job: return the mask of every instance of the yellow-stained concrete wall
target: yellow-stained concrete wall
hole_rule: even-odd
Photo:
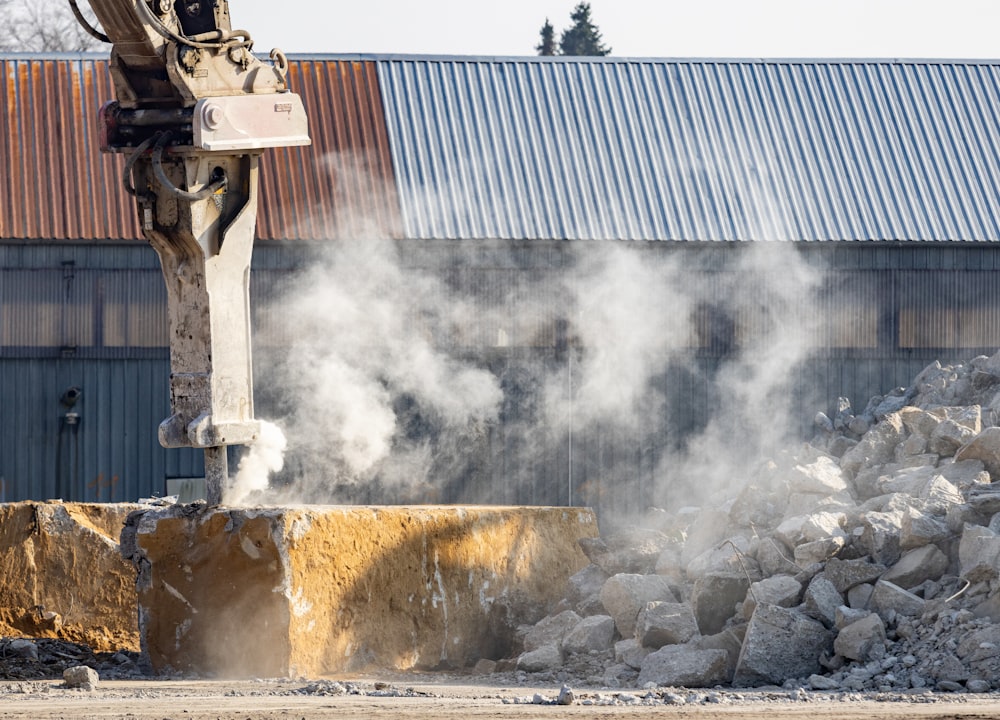
[[[136,523],[134,541],[139,577],[140,635],[153,667],[225,676],[313,676],[369,667],[408,668],[463,667],[483,657],[500,658],[509,650],[515,626],[540,619],[562,596],[568,576],[588,563],[576,541],[597,535],[596,517],[589,509],[522,507],[303,507],[247,510],[177,506],[145,513]]]
[[[98,652],[139,649],[134,568],[120,555],[118,540],[127,516],[142,506],[131,504],[102,504],[21,502],[0,505],[0,635],[60,638],[85,643]]]

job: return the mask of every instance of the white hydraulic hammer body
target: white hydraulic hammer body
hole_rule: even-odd
[[[307,120],[301,99],[287,90],[285,57],[273,50],[269,64],[253,56],[248,32],[231,28],[227,0],[89,0],[104,33],[89,26],[72,0],[73,9],[92,34],[112,43],[110,64],[117,99],[101,107],[102,151],[126,154],[123,185],[135,197],[142,233],[159,256],[167,291],[170,341],[170,415],[158,428],[162,446],[204,448],[208,504],[220,504],[228,473],[226,445],[253,443],[260,432],[254,415],[249,294],[249,274],[256,222],[259,160],[265,148],[309,144]]]

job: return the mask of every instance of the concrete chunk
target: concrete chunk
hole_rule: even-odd
[[[652,682],[657,686],[710,687],[727,681],[728,655],[724,650],[700,650],[678,645],[668,645],[648,655],[643,662],[637,683],[640,688]]]
[[[894,458],[896,445],[904,439],[905,433],[903,423],[899,413],[891,413],[868,431],[857,445],[845,452],[840,461],[841,468],[852,477],[865,465],[879,465],[891,462]]]
[[[643,646],[657,649],[668,644],[684,644],[699,633],[698,625],[690,605],[685,603],[651,602],[639,613],[636,630],[636,637]]]
[[[560,646],[565,636],[581,622],[581,617],[573,611],[567,610],[552,616],[547,616],[534,625],[525,636],[523,645],[525,651],[532,651],[549,644]]]
[[[945,542],[951,535],[950,531],[945,520],[917,509],[910,507],[903,512],[900,535],[900,550],[909,550],[931,544]]]
[[[879,578],[887,569],[885,565],[871,562],[868,557],[845,560],[837,558],[831,558],[827,563],[824,570],[825,575],[834,585],[838,592],[844,593],[856,585],[873,582]]]
[[[811,615],[822,621],[828,627],[834,626],[837,608],[843,604],[844,599],[830,580],[826,578],[825,574],[821,573],[812,579],[806,589],[803,597],[804,605]]]
[[[802,593],[802,584],[794,578],[788,575],[777,575],[754,583],[750,586],[743,604],[743,615],[748,618],[752,616],[757,603],[761,602],[782,607],[793,607],[798,604]]]
[[[0,636],[54,637],[85,643],[98,652],[111,652],[123,649],[137,651],[140,645],[136,613],[135,569],[120,555],[119,536],[128,514],[144,506],[132,504],[66,503],[56,501],[44,503],[28,502],[0,504],[0,611]]]
[[[562,643],[562,649],[567,653],[575,653],[602,652],[611,647],[615,632],[614,619],[607,615],[594,615],[583,619],[564,636]]]
[[[558,668],[563,663],[563,656],[560,648],[555,645],[546,645],[536,649],[522,653],[517,660],[517,668],[526,672],[542,672]]]
[[[838,654],[849,659],[864,662],[882,658],[885,653],[885,626],[879,615],[873,613],[848,625],[840,630],[834,642],[834,651]]]
[[[848,484],[838,463],[830,457],[820,456],[810,463],[796,465],[788,477],[789,491],[793,493],[814,493],[826,495],[830,495],[842,492],[848,488]]]
[[[634,637],[638,613],[651,601],[677,602],[665,578],[657,575],[619,574],[608,579],[602,588],[600,598],[609,615],[614,618],[619,633],[623,638]]]
[[[755,686],[767,684],[781,685],[786,679],[804,677],[823,671],[818,660],[822,654],[832,649],[833,635],[819,622],[809,618],[794,609],[787,609],[761,603],[757,607],[748,625],[733,680],[734,686]]]
[[[860,545],[875,562],[890,566],[898,560],[901,554],[900,539],[902,528],[902,511],[879,512],[873,511],[865,514],[862,519],[862,534],[860,538]]]
[[[937,580],[947,569],[949,564],[947,556],[934,545],[927,545],[907,552],[881,578],[886,581],[891,582],[905,589],[913,588],[926,580]]]
[[[744,574],[719,572],[710,574],[698,579],[695,583],[691,595],[690,602],[701,633],[705,635],[711,635],[721,631],[729,619],[735,615],[737,604],[744,601],[750,583]]]
[[[315,676],[374,667],[399,669],[466,666],[479,657],[501,657],[509,651],[516,626],[535,622],[560,600],[568,577],[588,563],[576,542],[597,533],[593,512],[574,508],[436,507],[302,507],[241,509],[195,505],[145,512],[132,521],[130,542],[137,567],[140,627],[143,649],[154,669],[236,677]]]
[[[971,582],[990,581],[997,578],[1000,567],[1000,536],[983,526],[966,524],[959,545],[960,574]]]
[[[881,616],[883,620],[888,621],[892,614],[906,616],[918,616],[922,614],[925,606],[925,601],[912,593],[890,582],[879,580],[875,585],[870,602],[871,607]]]
[[[1000,427],[993,426],[984,429],[954,453],[956,462],[966,460],[980,460],[994,480],[1000,480]]]
[[[99,683],[99,675],[97,671],[89,667],[83,665],[70,667],[63,671],[63,677],[65,684],[68,688],[90,691],[96,690]]]

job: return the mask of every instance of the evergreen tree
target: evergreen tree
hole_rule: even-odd
[[[540,56],[552,56],[556,55],[555,33],[554,28],[547,17],[545,23],[540,31],[540,36],[541,40],[539,45],[535,48]]]
[[[591,19],[591,10],[589,2],[580,2],[571,13],[572,26],[563,32],[560,39],[560,50],[562,55],[571,56],[605,56],[610,54],[611,48],[604,46],[600,31]]]

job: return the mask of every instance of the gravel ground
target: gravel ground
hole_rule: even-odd
[[[1000,692],[975,695],[914,691],[899,693],[816,692],[798,688],[760,688],[752,690],[691,690],[680,688],[612,690],[593,687],[537,686],[537,680],[521,672],[486,675],[430,673],[385,674],[377,678],[366,677],[310,680],[269,679],[230,681],[174,677],[155,680],[147,675],[136,653],[92,653],[86,646],[55,640],[4,640],[0,641],[0,718],[31,718],[37,720],[81,720],[118,718],[132,720],[323,720],[329,718],[467,718],[666,717],[813,720],[847,718],[1000,718]],[[64,670],[82,665],[98,671],[99,679],[94,689],[72,688],[62,679]]]
[[[653,691],[603,691],[594,689],[526,688],[467,682],[468,678],[433,676],[410,676],[411,683],[365,679],[308,681],[268,680],[253,681],[155,680],[101,681],[96,689],[88,691],[69,689],[60,680],[37,680],[0,683],[0,718],[33,718],[37,720],[81,720],[119,718],[133,720],[207,720],[367,718],[469,718],[666,717],[812,720],[848,718],[1000,718],[1000,695],[960,697],[930,693],[874,695],[773,690],[735,691],[698,691],[664,688]]]

